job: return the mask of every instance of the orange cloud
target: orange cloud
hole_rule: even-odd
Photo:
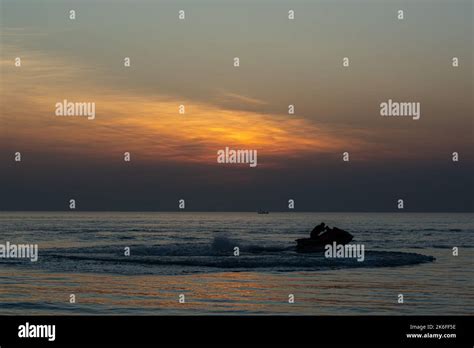
[[[126,91],[101,89],[94,81],[83,81],[80,74],[87,68],[66,66],[59,60],[28,54],[30,61],[21,68],[14,68],[11,61],[1,61],[5,87],[1,90],[4,102],[0,121],[5,128],[7,141],[18,144],[25,148],[33,148],[65,155],[78,154],[84,156],[101,158],[108,157],[112,153],[121,153],[128,151],[148,161],[193,162],[215,164],[217,151],[227,146],[236,149],[257,149],[260,158],[302,157],[310,153],[326,153],[344,150],[351,141],[351,149],[365,145],[360,140],[335,136],[330,129],[316,126],[307,120],[293,116],[264,114],[254,111],[233,110],[206,103],[179,101],[165,96],[147,97],[137,96]],[[93,121],[83,117],[55,117],[55,104],[64,99],[73,102],[94,102],[96,106],[96,117]],[[262,102],[247,96],[226,92],[223,97],[254,105]],[[184,115],[178,113],[179,104],[185,105],[186,111]],[[273,161],[267,160],[264,165],[271,165]]]

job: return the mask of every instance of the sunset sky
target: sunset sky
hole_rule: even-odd
[[[260,208],[286,211],[288,198],[296,200],[296,211],[396,211],[396,199],[405,198],[407,211],[472,211],[474,165],[473,152],[473,1],[282,1],[278,0],[108,1],[2,1],[1,5],[0,108],[0,210],[66,210],[69,198],[76,198],[79,210],[177,210],[177,199],[185,198],[187,210],[252,211]],[[389,99],[421,102],[421,119],[380,117],[379,104]],[[226,147],[258,150],[258,166],[217,164],[216,152]],[[96,103],[96,119],[55,116],[55,103],[64,101]],[[350,68],[342,68],[342,57],[350,57]],[[22,152],[22,163],[14,163],[14,152]],[[405,9],[405,20],[396,19],[398,9]],[[451,57],[459,57],[460,67],[452,68]],[[186,10],[186,20],[178,21],[178,10]],[[131,57],[131,68],[123,67],[123,57]],[[123,152],[131,152],[131,163],[123,162]],[[287,19],[288,9],[295,9],[295,21]],[[460,162],[452,163],[451,154],[459,151]],[[295,115],[287,115],[288,105],[295,104]],[[233,68],[233,57],[240,57],[240,68]],[[341,160],[345,150],[351,155],[348,163]],[[70,9],[76,10],[76,20],[68,19]],[[181,103],[187,110],[183,116],[177,112]],[[21,57],[22,67],[15,67],[15,57]]]

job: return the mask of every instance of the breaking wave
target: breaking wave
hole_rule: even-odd
[[[40,252],[38,263],[28,263],[34,267],[46,268],[52,271],[64,271],[130,274],[145,274],[156,273],[165,274],[188,273],[218,271],[278,271],[286,272],[305,271],[321,271],[333,269],[409,266],[434,261],[434,257],[416,253],[369,250],[365,252],[365,260],[360,262],[355,259],[329,259],[324,257],[323,253],[301,254],[296,252],[293,245],[249,245],[223,237],[217,237],[210,243],[188,243],[144,246],[140,245],[130,245],[130,256],[124,256],[124,247],[119,245],[103,247],[56,249],[44,250]],[[239,247],[240,256],[234,256],[235,245]],[[7,260],[17,264],[19,261]]]

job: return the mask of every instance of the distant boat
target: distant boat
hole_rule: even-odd
[[[269,211],[263,210],[260,209],[260,211],[259,209],[257,213],[260,214],[269,214]]]

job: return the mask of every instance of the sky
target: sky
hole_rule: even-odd
[[[77,200],[77,210],[178,210],[178,199],[186,199],[186,210],[221,211],[288,210],[288,199],[295,200],[295,211],[397,211],[397,199],[404,199],[405,211],[473,211],[473,38],[472,1],[320,1],[242,0],[144,1],[22,1],[0,0],[0,210],[68,210],[69,199]],[[380,103],[388,100],[420,102],[421,118],[380,117]],[[96,103],[96,119],[55,116],[55,104],[64,101]],[[216,163],[217,151],[225,148],[258,150],[258,165]],[[460,67],[452,68],[451,57],[459,57]],[[405,10],[405,20],[397,20],[397,10]],[[185,10],[186,20],[178,20],[178,10]],[[342,67],[342,57],[349,57],[350,67]],[[14,162],[14,152],[21,152],[22,162]],[[288,115],[288,104],[295,105],[295,115]],[[131,67],[123,67],[124,56],[131,59]],[[124,151],[131,154],[131,162],[123,162]],[[76,10],[76,20],[69,20],[69,10]],[[233,67],[233,57],[240,57],[240,67]],[[459,152],[459,162],[452,162],[452,152]],[[288,20],[289,9],[295,10],[295,20]],[[179,105],[185,105],[185,115],[178,114]],[[21,57],[21,67],[15,67],[15,57]],[[342,152],[348,152],[350,160],[344,163]]]

